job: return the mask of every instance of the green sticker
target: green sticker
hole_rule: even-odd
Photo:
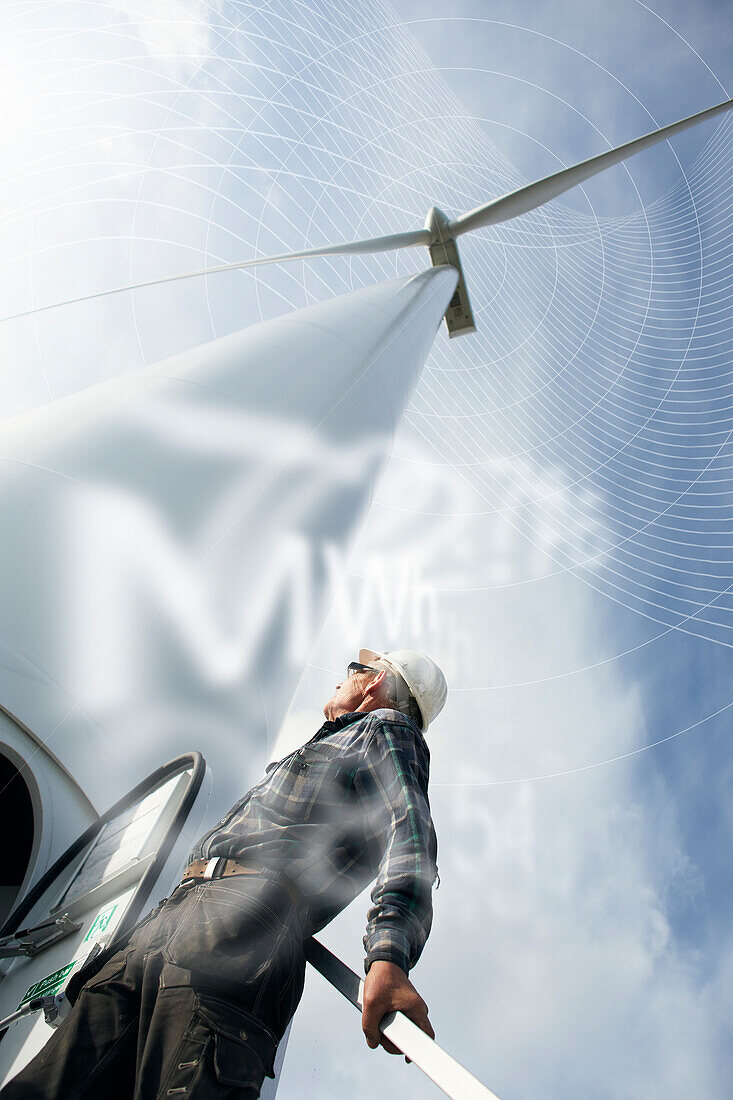
[[[64,983],[71,972],[77,964],[78,960],[75,960],[35,983],[29,988],[19,1004],[19,1008],[26,1004],[33,999],[37,997],[56,994]]]
[[[83,942],[87,942],[93,937],[102,934],[107,928],[111,919],[117,908],[117,902],[107,909],[99,913],[93,922]]]

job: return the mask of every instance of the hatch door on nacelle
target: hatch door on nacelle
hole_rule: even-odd
[[[128,931],[151,904],[175,885],[183,858],[199,830],[211,783],[204,783],[206,765],[200,753],[184,754],[155,771],[87,828],[17,905],[0,932],[0,1019],[38,997],[56,998],[92,953]],[[0,1044],[0,1084],[16,1074],[46,1042],[54,1025],[40,1011],[9,1025]]]

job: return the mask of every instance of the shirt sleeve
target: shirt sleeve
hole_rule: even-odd
[[[364,762],[355,775],[355,786],[364,810],[367,838],[381,854],[376,881],[371,893],[372,906],[367,913],[367,927],[363,942],[366,951],[365,971],[377,960],[385,960],[398,964],[407,974],[418,960],[428,937],[432,922],[432,885],[436,877],[437,842],[431,817],[428,797],[429,753],[423,737],[412,723],[402,718],[391,721],[375,716],[364,754]]]

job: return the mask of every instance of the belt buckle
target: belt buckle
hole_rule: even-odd
[[[208,860],[201,876],[205,881],[209,881],[219,876],[216,874],[219,864],[223,863],[222,871],[225,869],[226,861],[223,857],[216,857]]]
[[[207,860],[204,867],[199,873],[184,875],[179,885],[193,885],[200,881],[210,881],[218,877],[217,873],[219,863],[223,864],[222,871],[226,864],[226,859],[222,856]]]

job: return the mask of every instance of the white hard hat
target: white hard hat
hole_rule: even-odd
[[[359,653],[359,661],[364,664],[378,661],[402,678],[416,701],[422,717],[422,730],[425,731],[430,723],[442,711],[447,695],[447,685],[444,674],[436,663],[429,656],[414,650],[401,650],[386,652],[378,652],[362,648]]]

